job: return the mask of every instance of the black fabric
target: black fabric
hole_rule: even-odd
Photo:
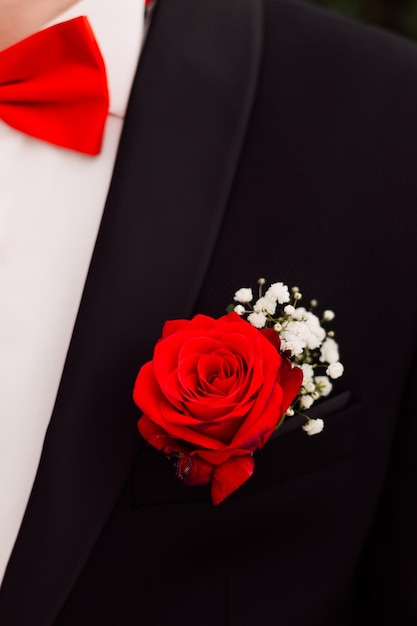
[[[19,538],[0,599],[0,622],[8,625],[59,626],[169,626],[189,623],[198,626],[351,626],[370,624],[417,624],[415,546],[415,457],[413,453],[415,377],[411,374],[415,355],[417,307],[416,276],[417,50],[412,44],[291,0],[198,3],[187,0],[168,0],[158,4],[134,92],[98,246],[92,266],[68,368],[84,369],[82,346],[99,321],[100,302],[106,301],[112,322],[110,342],[106,338],[108,320],[96,341],[107,376],[98,380],[83,419],[89,421],[90,444],[84,454],[94,459],[94,433],[100,430],[100,406],[95,400],[102,391],[110,433],[118,420],[139,418],[133,407],[116,403],[131,386],[134,373],[149,355],[163,319],[200,312],[219,317],[239,287],[256,285],[258,276],[298,285],[307,300],[315,296],[322,307],[336,310],[335,328],[346,372],[334,394],[348,390],[349,403],[327,415],[324,433],[311,439],[298,429],[273,439],[257,456],[254,477],[220,506],[212,507],[207,488],[184,488],[174,480],[171,464],[159,453],[143,445],[135,454],[137,435],[118,436],[100,452],[120,459],[120,445],[126,445],[135,461],[117,462],[120,482],[129,474],[104,528],[104,511],[92,525],[79,526],[78,537],[92,535],[71,574],[52,599],[44,581],[32,591],[18,585],[30,544],[37,537],[28,512],[26,537]],[[211,49],[230,38],[229,71],[213,71],[221,63]],[[85,505],[90,514],[93,507],[69,491],[63,495],[67,508]],[[62,404],[74,391],[74,374],[64,374]],[[43,541],[56,551],[57,528],[45,528]],[[118,482],[111,478],[111,494],[96,499],[108,511]],[[93,477],[100,492],[108,483],[101,481],[102,461]],[[111,381],[118,390],[110,400],[102,381]],[[144,245],[151,257],[136,258],[135,247]],[[142,322],[133,324],[145,304],[151,306]],[[200,78],[215,75],[207,92]],[[31,561],[33,572],[43,567],[38,558]],[[140,205],[143,184],[149,204]],[[118,254],[109,260],[109,240]],[[26,614],[18,605],[23,596],[27,600]],[[60,565],[49,563],[49,579]],[[162,131],[154,125],[166,115]],[[185,140],[178,144],[178,123]],[[191,44],[200,51],[191,57]]]

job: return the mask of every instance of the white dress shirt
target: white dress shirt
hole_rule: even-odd
[[[52,412],[109,186],[129,95],[142,43],[144,10],[143,3],[137,0],[82,0],[45,26],[83,15],[87,16],[94,31],[106,65],[110,95],[110,111],[107,119],[102,153],[94,158],[54,146],[27,136],[9,127],[0,120],[0,439],[0,577],[1,581],[21,523],[40,458],[44,437]]]

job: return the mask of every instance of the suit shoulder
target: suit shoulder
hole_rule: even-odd
[[[273,38],[289,47],[294,46],[315,55],[318,60],[331,57],[335,62],[370,65],[381,64],[388,73],[390,70],[408,72],[416,80],[417,74],[417,45],[410,40],[382,29],[349,19],[301,0],[266,0],[266,10],[265,29]]]

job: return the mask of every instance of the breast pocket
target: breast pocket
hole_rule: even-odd
[[[349,391],[336,396],[306,412],[311,418],[322,418],[324,422],[324,429],[321,433],[310,436],[301,428],[306,419],[301,416],[295,416],[275,432],[264,448],[255,454],[256,468],[251,483],[242,487],[241,494],[264,489],[291,480],[329,465],[334,464],[352,455],[359,428],[362,409],[360,404],[350,404],[351,395]]]
[[[321,417],[325,423],[324,429],[320,434],[309,436],[302,428],[306,418],[298,415],[288,419],[273,435],[263,448],[254,454],[255,464],[254,475],[229,498],[237,498],[266,489],[316,470],[344,459],[352,454],[361,414],[361,405],[350,403],[351,397],[350,392],[344,392],[318,404],[306,413],[312,418]],[[209,487],[187,487],[175,478],[173,464],[160,452],[150,447],[144,447],[139,453],[133,474],[133,507],[184,502],[183,503],[210,501]]]

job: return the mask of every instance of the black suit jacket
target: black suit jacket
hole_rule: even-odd
[[[1,626],[147,626],[334,626],[366,624],[417,624],[415,527],[417,521],[413,359],[416,342],[417,56],[414,45],[290,0],[159,0],[135,81],[113,179],[38,474],[0,595]],[[212,507],[207,488],[184,488],[175,481],[169,461],[142,442],[135,427],[139,414],[131,399],[134,380],[141,365],[150,358],[164,321],[200,312],[219,317],[237,288],[256,284],[258,276],[299,285],[306,299],[313,297],[337,312],[335,326],[346,372],[331,404],[321,407],[327,424],[321,436],[308,437],[299,429],[276,436],[257,456],[255,475],[220,506]]]

